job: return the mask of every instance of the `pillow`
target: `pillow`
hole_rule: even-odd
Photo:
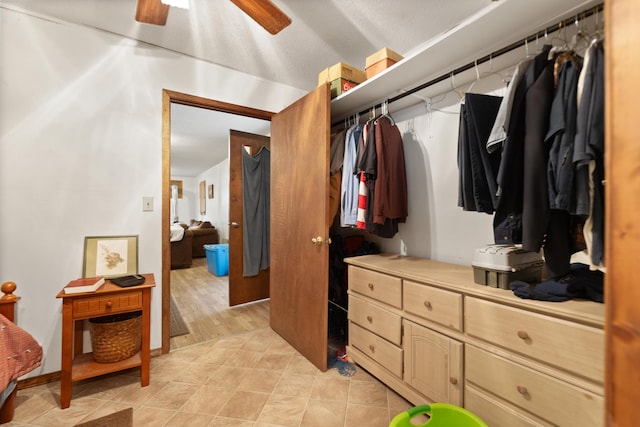
[[[204,229],[211,229],[215,227],[209,222],[211,221],[202,221],[199,228]]]

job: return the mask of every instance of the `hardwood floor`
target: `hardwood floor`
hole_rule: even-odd
[[[182,348],[207,341],[258,329],[269,327],[269,299],[233,307],[228,306],[228,276],[218,277],[208,271],[206,258],[194,258],[192,268],[171,270],[171,294],[184,320],[190,330],[189,334],[177,336],[170,339],[170,346],[171,350]]]

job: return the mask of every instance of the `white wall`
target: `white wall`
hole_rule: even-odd
[[[476,248],[493,243],[492,215],[474,212],[466,212],[457,206],[458,198],[458,176],[457,157],[460,99],[457,93],[450,92],[432,97],[433,104],[430,111],[425,102],[398,112],[393,112],[393,104],[388,107],[401,132],[404,145],[407,174],[409,215],[405,224],[400,224],[398,234],[392,239],[370,237],[383,251],[403,254],[459,264],[470,265]],[[494,78],[486,78],[473,85],[473,92],[499,95],[503,95],[505,90],[504,83]]]
[[[192,219],[197,219],[199,214],[197,204],[199,200],[198,186],[198,182],[195,177],[172,176],[171,180],[181,180],[183,184],[183,197],[178,200],[178,210],[177,208],[179,222],[188,225]]]
[[[229,238],[228,224],[229,220],[229,159],[227,158],[198,176],[197,181],[206,181],[207,192],[210,184],[214,185],[214,199],[206,198],[206,215],[200,215],[200,219],[209,221],[218,229],[220,242]]]
[[[55,296],[66,283],[82,274],[84,236],[130,234],[139,236],[139,272],[154,273],[157,285],[152,294],[151,348],[161,347],[161,172],[162,88],[270,111],[278,111],[305,93],[300,90],[266,81],[154,47],[88,28],[31,16],[0,7],[0,197],[0,281],[16,281],[21,298],[18,306],[17,323],[32,334],[44,346],[44,363],[29,376],[60,371],[61,301]],[[142,196],[154,197],[154,212],[142,212]]]

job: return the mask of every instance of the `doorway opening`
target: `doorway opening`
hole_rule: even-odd
[[[162,124],[163,128],[162,157],[162,282],[162,354],[171,351],[170,321],[171,305],[171,251],[170,242],[171,208],[170,198],[171,194],[171,105],[176,104],[194,107],[251,118],[270,121],[273,113],[248,107],[236,105],[168,90],[163,90],[163,109]],[[207,268],[202,258],[196,261],[196,268]],[[221,283],[217,286],[225,286],[225,283]],[[221,278],[220,282],[225,282]]]

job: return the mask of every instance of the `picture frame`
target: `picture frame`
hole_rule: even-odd
[[[183,198],[183,181],[181,180],[170,180],[170,188],[175,185],[178,187],[178,197],[179,199]]]
[[[118,236],[86,236],[84,242],[83,271],[83,277],[103,277],[107,278],[136,274],[138,273],[138,235],[122,235]]]
[[[214,197],[214,184],[210,184],[208,187],[208,199],[213,199]]]

